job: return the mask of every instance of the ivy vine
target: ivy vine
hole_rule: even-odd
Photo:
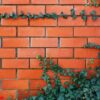
[[[66,14],[63,12],[59,13],[61,14],[52,13],[48,13],[42,14],[44,13],[37,14],[33,14],[29,13],[25,14],[22,12],[19,14],[12,12],[14,13],[8,14],[6,13],[0,14],[0,19],[5,18],[3,19],[13,18],[11,19],[16,19],[20,17],[24,19],[24,18],[33,19],[46,18],[50,18],[48,19],[52,18],[50,19],[56,19],[60,17],[64,17],[62,18],[67,19],[69,17],[73,17],[71,18],[75,19],[80,16],[81,16],[81,17],[85,22],[87,20],[89,16],[91,16],[93,20],[97,20],[95,19],[100,18],[100,15],[97,15],[95,10],[91,11],[90,14],[90,15],[87,15],[85,10],[82,10],[80,13],[80,15],[76,15],[76,13],[75,9],[71,9],[70,12],[71,10],[71,15]]]
[[[24,99],[27,100],[100,100],[100,66],[96,67],[96,69],[95,70],[91,69],[83,69],[85,70],[75,72],[71,69],[64,69],[57,64],[54,64],[52,60],[53,59],[49,59],[49,60],[44,57],[44,58],[40,56],[37,56],[37,58],[40,62],[40,64],[42,67],[43,70],[42,79],[48,84],[40,90],[42,91],[37,93],[39,94],[36,96],[29,96],[31,97]],[[64,76],[68,76],[70,77],[70,81],[65,81],[63,85],[62,84],[61,80],[59,76],[59,75]],[[53,76],[51,80],[50,76],[48,75],[48,71],[52,71],[54,74],[54,78]],[[96,74],[91,73],[93,74],[89,77],[89,73],[91,70],[95,72]],[[53,86],[51,81],[52,79],[53,81],[54,86]]]
[[[98,45],[94,43],[89,43],[85,45],[85,48],[94,48],[100,50],[100,45]],[[98,58],[100,59],[100,51],[98,54]]]
[[[97,6],[99,6],[99,2],[98,1],[100,0],[88,0],[90,1],[86,0],[86,5],[91,6],[99,7]]]

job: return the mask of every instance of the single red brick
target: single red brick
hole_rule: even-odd
[[[95,20],[92,19],[92,17],[89,17],[86,24],[88,26],[100,26],[100,18],[99,18]]]
[[[10,0],[2,0],[2,4],[29,4],[30,2],[30,0],[12,0],[14,1]]]
[[[79,37],[96,37],[100,36],[100,31],[99,27],[75,27],[74,30],[74,36]]]
[[[15,58],[16,56],[16,54],[15,49],[4,48],[0,48],[0,58]]]
[[[12,100],[15,100],[16,98],[16,90],[0,90],[0,97],[2,97],[4,98],[0,100],[7,100],[9,96],[10,96]]]
[[[33,37],[31,36],[36,37],[40,37],[45,36],[44,28],[40,27],[18,27],[18,36],[23,37],[31,37],[29,36]]]
[[[90,49],[86,48],[82,49],[84,48],[76,48],[75,51],[75,58],[98,58],[98,56],[99,50],[95,49],[91,49],[89,48]]]
[[[1,5],[0,8],[0,13],[8,13],[8,14],[13,12],[16,13],[16,6],[7,6]]]
[[[93,59],[91,62],[91,59],[86,59],[86,67],[88,68],[92,67],[90,68],[96,68],[96,66],[100,66],[100,59]]]
[[[58,39],[56,38],[33,38],[31,39],[32,47],[57,47],[58,45]]]
[[[12,79],[16,78],[16,70],[12,69],[0,69],[0,79]]]
[[[71,14],[70,10],[74,7],[72,6],[66,6],[56,5],[52,6],[54,5],[50,5],[46,6],[46,13],[50,13],[55,12],[53,13],[60,14],[62,12],[67,13],[69,16]]]
[[[29,5],[31,6],[27,5],[23,5],[25,6],[18,6],[18,13],[23,12],[26,14],[29,12],[33,14],[34,13],[35,14],[44,13],[45,11],[45,6],[35,6],[31,5],[33,6]]]
[[[3,38],[2,44],[3,42],[3,47],[29,47],[29,38]]]
[[[60,0],[60,4],[84,4],[87,3],[83,0],[79,0],[81,1],[77,0]]]
[[[40,61],[36,59],[30,59],[30,68],[39,68],[39,69],[43,67],[41,66],[40,65]],[[57,59],[52,59],[54,64],[57,64]]]
[[[73,50],[72,49],[60,48],[47,48],[46,51],[46,56],[52,58],[67,58],[65,57],[69,58],[73,57]]]
[[[1,21],[1,25],[4,26],[27,26],[28,24],[28,19],[27,18],[23,19],[22,18],[18,18],[16,19],[2,19]]]
[[[88,38],[88,42],[90,43],[94,43],[100,45],[100,38]]]
[[[56,26],[57,24],[57,20],[52,19],[48,19],[44,18],[46,19],[31,19],[30,22],[30,26]]]
[[[30,59],[30,68],[41,68],[40,63],[40,61],[36,59]]]
[[[27,59],[3,59],[2,62],[2,67],[5,68],[29,68],[29,60]]]
[[[46,30],[46,35],[49,37],[72,37],[73,35],[73,28],[69,27],[47,27]]]
[[[81,59],[59,59],[58,62],[59,65],[64,68],[80,68],[78,69],[82,68],[85,68],[85,60]]]
[[[46,82],[43,80],[36,80],[38,81],[34,80],[31,80],[30,83],[30,89],[34,89],[39,90],[45,86],[46,86]]]
[[[28,80],[3,80],[2,83],[2,89],[28,89],[29,88],[28,83],[29,83]]]
[[[46,0],[31,0],[32,4],[58,4],[58,0],[48,0],[50,1]]]
[[[18,79],[41,79],[42,73],[44,71],[40,70],[18,70]],[[26,75],[26,73],[27,73],[27,74]]]
[[[87,39],[85,38],[61,38],[61,44],[60,42],[62,48],[63,47],[83,47],[85,43],[86,45],[87,43]]]
[[[93,7],[87,6],[82,5],[84,6],[77,5],[79,6],[75,6],[75,11],[77,15],[80,15],[80,12],[83,10],[85,10],[86,14],[89,15],[90,15],[90,13],[94,10],[95,10],[97,15],[100,15],[100,7],[96,7],[92,6]]]
[[[18,57],[21,58],[36,58],[37,54],[38,55],[44,56],[44,49],[42,48],[19,48],[18,51]]]
[[[67,18],[69,19],[59,18],[58,21],[58,26],[84,26],[85,25],[85,21],[83,21],[81,17],[75,18],[77,19],[72,19],[72,17]]]
[[[16,28],[14,27],[0,27],[0,36],[3,37],[7,37],[5,36],[9,37],[12,36],[10,37],[16,36]]]

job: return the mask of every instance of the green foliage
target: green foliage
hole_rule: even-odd
[[[47,59],[40,56],[35,57],[40,61],[40,64],[43,70],[42,78],[47,84],[46,86],[42,88],[42,92],[39,92],[37,96],[32,96],[24,100],[100,100],[100,65],[98,68],[97,66],[95,70],[93,70],[97,73],[94,75],[93,73],[89,78],[88,74],[89,76],[88,72],[94,69],[83,69],[85,70],[75,72],[71,69],[64,69],[57,64],[54,64],[52,60],[53,59]],[[59,75],[64,76],[68,76],[72,79],[69,81],[67,81],[63,84],[65,85],[62,85]],[[53,87],[49,74],[48,76],[48,71],[52,71],[54,73],[54,77],[53,75],[52,80],[54,81],[54,85]]]
[[[71,15],[66,14],[62,12],[60,14],[52,13],[48,14],[50,13],[41,14],[43,13],[37,14],[32,14],[28,12],[29,13],[25,14],[22,12],[21,12],[18,14],[17,14],[13,12],[10,14],[5,13],[1,14],[0,15],[0,19],[5,18],[3,19],[13,18],[11,19],[16,19],[20,17],[20,18],[25,19],[26,18],[31,19],[35,19],[44,18],[42,19],[46,18],[51,19],[49,18],[54,19],[56,19],[60,17],[61,17],[65,19],[69,18],[67,17],[73,17],[71,18],[75,19],[80,16],[81,16],[81,17],[85,22],[87,20],[89,16],[91,16],[93,21],[94,20],[95,20],[100,17],[99,15],[96,15],[96,11],[94,11],[94,10],[90,12],[90,15],[88,15],[87,16],[85,10],[82,10],[80,13],[80,15],[76,15],[76,13],[75,9],[71,9],[71,11],[70,9]]]
[[[94,43],[89,43],[85,45],[85,48],[94,48],[100,50],[100,45],[98,45]],[[100,51],[98,54],[98,59],[100,59]]]
[[[93,6],[98,7],[99,5],[98,1],[100,0],[90,0],[88,3],[88,0],[86,0],[86,5],[91,6]]]

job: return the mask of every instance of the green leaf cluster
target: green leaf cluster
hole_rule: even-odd
[[[37,96],[32,96],[28,98],[24,99],[27,100],[100,100],[100,66],[96,67],[94,71],[95,71],[96,74],[94,76],[94,74],[89,77],[88,76],[89,71],[94,70],[92,69],[85,69],[81,71],[78,71],[76,72],[71,69],[64,69],[57,64],[54,64],[52,60],[53,59],[46,59],[44,56],[44,58],[40,56],[37,56],[37,58],[40,62],[40,64],[43,70],[42,78],[47,84],[46,86],[42,88],[43,93],[39,92]],[[64,76],[68,76],[72,79],[69,81],[65,81],[64,85],[62,85],[61,80],[59,76],[59,75]],[[50,76],[48,75],[48,71],[52,71],[54,73],[54,77],[51,78],[53,79],[50,79]],[[54,87],[52,84],[51,80],[52,80],[53,80]]]
[[[60,17],[65,18],[63,19],[67,19],[69,17],[73,17],[71,18],[75,19],[80,16],[81,16],[81,17],[85,22],[87,20],[89,16],[91,16],[93,21],[94,20],[95,20],[100,17],[100,15],[97,15],[95,10],[91,11],[90,14],[91,15],[87,15],[86,14],[85,10],[82,10],[80,13],[80,15],[76,15],[76,13],[75,9],[71,9],[71,11],[70,9],[71,15],[66,14],[63,12],[59,13],[61,14],[51,13],[43,13],[45,14],[41,13],[37,14],[32,14],[28,12],[29,13],[25,14],[22,12],[21,12],[18,14],[13,12],[10,14],[5,13],[1,14],[0,15],[0,19],[3,19],[1,18],[5,19],[12,18],[12,19],[16,19],[20,17],[21,18],[25,19],[26,18],[31,19],[35,19],[44,18],[42,19],[46,18],[51,19],[56,19]]]

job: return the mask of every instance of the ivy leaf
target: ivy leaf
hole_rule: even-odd
[[[87,17],[85,11],[86,10],[82,10],[80,13],[81,16],[84,21],[88,20],[87,19]]]
[[[97,12],[93,10],[90,14],[91,15],[93,20],[96,20],[97,18],[96,13]]]
[[[58,15],[66,19],[68,16],[68,15],[63,13],[63,12],[60,13],[62,14]]]
[[[44,16],[41,12],[38,16],[40,17],[38,18],[44,18]]]
[[[64,95],[60,94],[57,99],[58,100],[65,100],[64,97]]]
[[[77,17],[76,13],[75,15],[75,10],[73,9],[71,9],[71,17],[74,19],[78,18]]]
[[[18,17],[16,13],[15,15],[14,11],[11,15],[10,13],[10,17],[13,17],[11,18],[16,19]]]
[[[59,18],[58,17],[56,13],[52,13],[51,16],[51,18],[55,19]]]
[[[29,13],[27,13],[27,16],[30,20],[32,17],[33,16]]]

